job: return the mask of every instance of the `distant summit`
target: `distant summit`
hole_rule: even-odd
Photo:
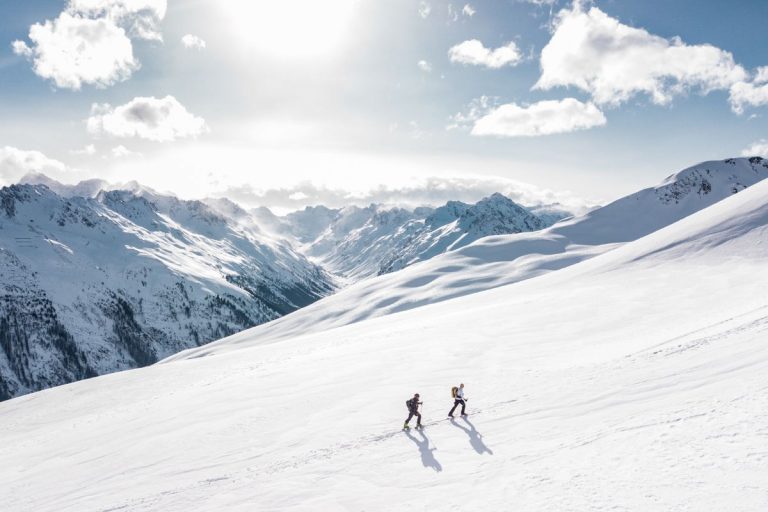
[[[283,236],[292,237],[307,255],[330,271],[345,279],[354,281],[399,270],[416,262],[426,260],[436,255],[462,247],[482,237],[494,234],[509,234],[542,229],[565,217],[570,216],[568,212],[551,213],[541,217],[497,192],[473,205],[453,200],[438,208],[421,207],[412,210],[375,204],[364,207],[352,206],[340,209],[331,209],[321,206],[311,207],[287,215],[273,228]]]

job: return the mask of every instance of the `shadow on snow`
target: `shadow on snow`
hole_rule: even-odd
[[[462,420],[470,427],[468,428],[458,423],[457,423],[455,419],[451,419],[450,423],[456,427],[464,431],[469,437],[470,443],[474,450],[479,454],[487,453],[493,456],[493,451],[487,446],[483,440],[483,436],[479,433],[475,427],[466,417],[462,417]]]
[[[433,452],[437,450],[437,448],[430,448],[430,441],[424,433],[423,430],[418,430],[421,440],[415,436],[407,429],[405,432],[409,439],[415,443],[419,450],[423,466],[429,468],[431,468],[437,472],[442,472],[442,466],[438,460],[435,457]]]

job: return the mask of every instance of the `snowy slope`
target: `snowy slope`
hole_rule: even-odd
[[[150,364],[186,348],[190,348],[276,318],[308,304],[334,290],[333,280],[327,273],[293,250],[290,244],[258,231],[254,226],[220,215],[202,203],[158,195],[146,189],[103,191],[101,182],[68,187],[48,181],[45,185],[21,185],[0,189],[0,399],[99,374]],[[62,195],[53,192],[48,186],[54,186]]]
[[[279,235],[293,237],[305,254],[328,270],[352,282],[402,269],[412,264],[467,245],[485,236],[533,231],[545,228],[568,214],[562,212],[542,211],[541,217],[500,194],[494,194],[472,205],[454,200],[439,208],[417,208],[413,210],[376,205],[363,208],[352,206],[338,210],[321,207],[311,207],[288,215],[283,218],[270,217],[268,212],[261,209],[253,212],[262,225],[269,226]]]
[[[524,280],[575,264],[614,249],[629,241],[640,238],[734,194],[768,177],[768,161],[757,157],[705,162],[676,173],[657,186],[639,191],[582,216],[567,219],[541,231],[504,236],[489,236],[467,246],[406,268],[398,272],[357,283],[300,311],[219,342],[236,344],[243,340],[257,339],[266,342],[306,333],[308,329],[316,331],[333,328],[370,318],[390,314]],[[206,353],[209,346],[199,350]]]
[[[768,272],[768,182],[764,182],[656,232],[584,262],[522,282],[393,315],[264,346],[255,339],[238,351],[162,364],[48,390],[1,404],[0,482],[4,511],[63,511],[342,510],[609,510],[763,510],[767,509],[768,433]],[[426,431],[401,433],[405,399],[416,390],[423,395]],[[465,381],[471,414],[467,420],[441,421],[450,405],[449,387]]]
[[[334,210],[318,206],[280,218],[265,208],[247,211],[229,200],[184,201],[159,193],[133,182],[115,187],[99,179],[66,186],[39,173],[24,177],[22,185],[1,190],[2,209],[0,217],[0,400],[95,375],[149,364],[187,348],[194,347],[280,317],[331,293],[343,280],[358,279],[380,272],[385,262],[390,270],[465,244],[486,234],[530,230],[545,226],[542,220],[499,194],[474,205],[451,203],[444,208],[407,210],[377,206]]]

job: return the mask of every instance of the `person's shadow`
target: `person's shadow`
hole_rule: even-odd
[[[442,472],[442,466],[438,460],[435,457],[433,452],[437,449],[429,447],[430,442],[422,430],[418,428],[418,432],[422,439],[420,440],[409,431],[411,430],[404,430],[409,439],[413,441],[417,446],[420,452],[422,463],[424,467],[431,468],[437,472]]]
[[[479,433],[473,424],[468,420],[466,416],[462,416],[462,420],[470,427],[467,428],[458,423],[453,419],[450,420],[451,424],[464,431],[469,437],[470,443],[474,450],[479,454],[487,453],[493,455],[492,450],[487,446],[483,440],[483,436]]]

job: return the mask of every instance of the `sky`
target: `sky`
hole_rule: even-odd
[[[470,0],[325,0],[40,0],[0,1],[0,185],[12,184],[29,172],[41,172],[67,184],[97,177],[117,184],[132,181],[186,198],[225,196],[249,206],[266,206],[282,211],[320,203],[335,207],[350,203],[437,204],[450,199],[473,201],[498,190],[527,205],[559,203],[575,210],[608,201],[659,182],[672,173],[705,160],[768,154],[768,37],[758,23],[768,18],[768,3],[763,0],[593,0]]]

